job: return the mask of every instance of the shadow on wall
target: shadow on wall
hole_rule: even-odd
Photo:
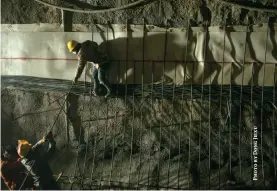
[[[175,71],[180,73],[179,69],[175,67],[176,62],[166,63],[164,69],[163,64],[163,60],[176,60],[180,58],[180,56],[185,57],[185,48],[181,47],[175,43],[175,35],[172,33],[168,33],[166,38],[165,33],[157,34],[145,37],[144,42],[144,49],[143,46],[143,38],[132,37],[130,31],[128,38],[124,37],[106,41],[99,45],[101,49],[107,50],[109,56],[111,60],[116,60],[113,58],[123,58],[120,60],[113,61],[110,66],[109,75],[109,80],[115,82],[125,84],[125,83],[132,84],[142,84],[142,75],[144,75],[144,83],[161,82],[163,78],[163,74],[165,71],[165,79],[173,81],[171,73]],[[91,66],[88,66],[85,74],[91,78]],[[164,50],[166,45],[171,49]],[[181,60],[178,63],[178,65],[182,65]]]
[[[241,82],[242,74],[242,61],[236,57],[241,57],[241,50],[238,50],[227,31],[225,38],[227,47],[225,48],[230,54],[225,57],[225,60],[233,60],[232,69],[231,68],[230,62],[223,65],[221,61],[214,61],[222,57],[223,53],[213,53],[217,50],[223,50],[224,43],[223,42],[224,35],[220,35],[216,41],[218,42],[210,42],[211,34],[204,35],[205,33],[200,34],[190,31],[188,38],[186,32],[184,32],[182,38],[169,31],[168,33],[162,32],[144,36],[144,38],[132,36],[132,32],[128,32],[128,38],[122,37],[111,40],[106,40],[104,33],[101,36],[104,42],[100,44],[100,48],[106,50],[112,61],[108,74],[110,82],[114,84],[139,84],[162,83],[160,82],[181,84],[185,83],[202,84],[208,84],[211,82],[214,84],[221,84],[223,79],[224,84],[235,83]],[[245,63],[244,81],[244,85],[250,85],[252,80],[262,78],[263,67],[254,65],[255,69],[252,76],[252,63]],[[246,46],[247,50],[250,54],[250,58],[256,63],[263,63],[265,60],[259,60],[252,44],[248,42]],[[273,55],[276,48],[275,37],[275,33],[271,32],[268,37],[272,41],[273,49]],[[92,66],[88,64],[85,70],[87,79],[92,77]],[[261,85],[261,80],[254,80],[254,85]],[[266,72],[270,72],[272,66],[267,65]],[[250,41],[251,34],[247,33],[247,40]],[[270,78],[265,84],[273,84]],[[179,44],[178,41],[183,41],[185,46]],[[215,54],[219,58],[214,58]],[[186,47],[190,47],[188,51]],[[207,60],[204,64],[203,60]],[[230,72],[232,76],[230,79]]]
[[[270,20],[269,25],[270,31],[269,38],[270,36],[270,41],[271,41],[273,45],[273,49],[271,53],[272,53],[273,57],[277,60],[277,42],[276,37],[275,39],[276,33],[274,27],[274,21],[275,19],[276,21],[277,17],[273,18],[275,17],[271,17]]]
[[[183,84],[185,75],[185,81],[189,82],[196,73],[195,71],[203,71],[203,63],[197,64],[196,51],[187,52],[186,47],[196,47],[197,43],[197,36],[189,31],[189,41],[187,41],[187,33],[184,32],[182,37],[180,40],[176,35],[176,33],[166,32],[168,33],[162,32],[151,35],[145,34],[145,39],[141,38],[133,37],[130,31],[128,38],[124,37],[103,42],[99,47],[106,49],[111,59],[112,60],[119,57],[123,59],[111,65],[110,70],[109,77],[111,81],[124,84],[124,83],[131,84],[140,84],[159,83],[163,82],[168,83],[173,83]],[[181,40],[185,42],[186,46],[182,46],[177,42]],[[205,69],[205,75],[209,69],[207,66]],[[121,49],[116,48],[121,46]]]

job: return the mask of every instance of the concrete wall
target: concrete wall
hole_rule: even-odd
[[[146,26],[145,32],[142,25],[134,25],[128,26],[128,33],[125,25],[115,25],[108,27],[101,25],[96,26],[104,31],[99,32],[82,25],[74,26],[75,30],[81,28],[85,31],[72,33],[58,32],[61,27],[57,25],[43,24],[45,25],[4,25],[2,31],[1,51],[2,75],[17,75],[70,80],[74,77],[77,63],[76,56],[68,52],[66,45],[68,40],[72,39],[82,42],[86,40],[94,40],[106,51],[111,62],[109,72],[109,82],[116,84],[142,84],[158,83],[163,81],[163,72],[169,83],[181,84],[186,83],[201,84],[237,84],[250,85],[253,78],[258,82],[253,85],[274,86],[274,77],[277,59],[277,36],[276,32],[277,26],[273,24],[253,27],[249,28],[238,26],[229,27],[223,30],[219,27],[212,27],[208,28],[194,27],[189,29],[179,28],[171,28],[167,30],[160,27]],[[80,80],[90,81],[92,64],[88,64]],[[253,72],[253,62],[258,63],[259,68]],[[153,80],[151,70],[155,70],[155,77]],[[144,75],[144,80],[142,83],[142,75]],[[35,33],[28,31],[40,31]],[[165,71],[162,70],[165,64]],[[267,77],[264,77],[264,70]]]

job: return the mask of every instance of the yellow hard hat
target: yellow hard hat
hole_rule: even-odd
[[[26,157],[30,150],[31,150],[32,146],[28,141],[24,140],[18,140],[18,146],[17,150],[18,154],[21,158]]]
[[[69,51],[72,52],[74,49],[78,44],[78,42],[74,40],[70,40],[69,42],[68,40],[67,46]]]

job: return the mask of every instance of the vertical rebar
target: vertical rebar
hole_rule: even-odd
[[[153,112],[153,93],[154,77],[154,63],[152,60],[151,65],[151,83],[152,81],[151,86],[151,109]],[[148,167],[148,184],[147,184],[149,188],[150,182],[150,178],[149,180],[150,175],[149,174],[150,174],[151,162],[151,148],[149,148],[148,159],[149,157]],[[151,136],[152,130],[151,126],[150,124],[149,131],[149,136]]]
[[[78,162],[79,160],[80,149],[81,151],[80,147],[81,139],[82,132],[82,128],[80,124],[79,130],[80,128],[79,134],[78,145],[79,143],[78,148],[77,155],[75,164],[74,168],[74,172],[73,179],[75,179],[77,168],[79,164]],[[74,181],[73,181],[70,186],[71,191],[73,189]],[[81,173],[80,170],[79,168],[79,173]],[[86,151],[87,153],[87,149],[86,147]],[[87,154],[86,152],[85,156]],[[83,95],[84,97],[84,94]]]
[[[117,126],[118,118],[117,114],[118,115],[117,109],[115,106],[115,120],[112,130],[111,128],[112,144],[112,154],[111,165],[110,169],[111,167],[109,178],[109,187],[111,190],[111,184],[112,180],[111,182],[113,171],[114,165],[114,161],[115,145],[115,139]],[[120,67],[119,65],[121,64],[118,64],[117,67],[117,86],[115,102],[114,103],[118,104],[118,92],[119,76]],[[108,24],[107,26],[107,45],[109,41],[109,37]]]
[[[64,32],[71,32],[72,30],[72,16],[73,14],[63,10],[61,10],[63,25],[64,23]],[[66,131],[67,143],[69,146],[70,142],[69,125],[68,110],[68,102],[69,104],[67,97],[65,97],[66,101],[65,99],[65,115]]]
[[[106,119],[105,121],[106,123],[104,131],[104,146],[102,160],[101,167],[102,165],[101,172],[99,187],[101,190],[102,186],[102,182],[101,184],[102,180],[103,180],[103,184],[105,184],[105,180],[103,178],[104,169],[105,153],[106,147],[107,131],[109,127],[108,128],[109,112],[109,104],[108,99],[105,100],[106,104]],[[108,54],[108,23],[106,26],[106,51]],[[108,75],[109,77],[109,74]]]
[[[170,173],[171,157],[171,152],[172,136],[172,132],[173,118],[175,113],[174,106],[175,92],[176,76],[176,63],[175,61],[174,66],[175,73],[173,86],[172,99],[172,109],[171,120],[169,128],[170,128],[169,137],[169,149],[168,166],[168,173],[167,188],[169,188]]]
[[[109,180],[109,187],[111,190],[111,182],[114,165],[114,161],[115,145],[115,140],[116,132],[115,134],[118,119],[117,115],[118,115],[117,111],[115,111],[115,122],[113,128],[115,128],[111,130],[112,132],[111,131],[112,141],[112,155],[110,171]],[[119,102],[118,101],[116,96],[116,101],[115,103]]]
[[[208,132],[209,136],[209,143],[208,147],[209,153],[209,187],[210,187],[211,171],[211,84],[212,86],[211,82],[212,84],[211,79],[211,72],[212,64],[214,63],[210,63],[209,66],[209,118],[208,116],[209,120],[208,118],[209,127],[209,131],[208,129],[209,133]],[[209,37],[209,32],[208,35]]]
[[[141,167],[142,167],[141,162],[141,157],[142,147],[141,149],[142,145],[141,147],[142,143],[141,145],[142,141],[142,137],[141,133],[142,135],[143,121],[143,113],[141,109],[140,114],[140,120],[139,135],[139,164],[138,175],[137,184],[137,188],[138,188],[140,183],[140,179]],[[144,98],[142,97],[142,102]],[[143,96],[143,94],[141,95]]]
[[[190,123],[189,127],[191,130],[192,126],[192,121],[193,111],[192,113],[193,109],[193,89],[194,73],[194,64],[196,63],[192,62],[192,76],[190,90],[190,117],[189,121],[190,119]],[[198,169],[198,173],[199,175],[198,180],[199,178],[198,184],[199,190],[200,188],[200,137],[199,140],[199,154]],[[199,138],[200,136],[200,131],[199,133]],[[190,28],[189,29],[190,31]]]
[[[128,183],[130,187],[131,174],[132,164],[133,145],[133,139],[134,133],[134,129],[135,123],[134,125],[135,117],[135,91],[133,88],[133,104],[132,119],[132,126],[131,133],[130,148],[131,146],[130,151],[129,168],[129,172]],[[134,71],[135,71],[136,71],[136,67],[136,63],[134,60],[133,65]],[[134,73],[133,77],[134,83],[135,85],[135,74],[136,72],[134,72]]]
[[[231,63],[230,74],[230,81],[229,98],[229,105],[227,101],[227,107],[229,114],[229,178],[231,177],[232,173],[232,166],[231,162],[232,160],[231,153],[232,155],[231,148],[231,143],[232,131],[231,133],[232,125],[232,64],[234,63]]]
[[[166,21],[166,26],[165,37],[164,50],[163,67],[162,84],[162,91],[161,104],[161,108],[163,108],[164,96],[164,89],[165,73],[165,66],[167,50],[167,35],[168,31],[167,20]],[[159,142],[159,153],[161,156],[161,150],[162,134],[162,123],[160,119],[160,134],[159,139],[160,137]],[[157,184],[159,185],[157,185],[159,188],[160,176],[160,156],[159,156],[157,172],[158,173],[157,180]],[[161,112],[163,112],[162,110]]]
[[[85,96],[86,88],[86,75],[87,77],[86,73],[87,69],[87,65],[86,63],[85,68],[84,74],[85,80],[83,83],[84,85],[84,94]]]
[[[274,64],[274,81],[273,96],[273,102],[276,106],[276,84],[275,86],[276,80],[276,76],[277,64]],[[274,169],[275,180],[277,179],[277,175],[276,162],[276,150],[273,146],[273,157]],[[272,128],[273,134],[273,145],[276,143],[275,136],[275,118],[276,110],[273,110],[273,124]]]
[[[253,98],[253,94],[254,78],[254,73],[255,71],[254,66],[254,62],[252,62],[252,70],[251,87],[251,125],[255,126],[254,121],[254,115]],[[252,130],[251,128],[250,133],[250,137],[251,153],[251,174],[252,188],[254,188],[254,181],[252,176],[253,174],[254,169],[253,168],[253,143],[252,136],[253,138]],[[249,30],[249,33],[252,32],[252,28],[248,26],[250,25],[249,23],[249,19],[247,16],[247,33]],[[258,87],[258,84],[257,85]]]
[[[127,111],[127,92],[128,86],[127,81],[128,77],[127,79],[128,63],[128,56],[129,50],[128,52],[129,44],[129,35],[128,24],[128,20],[126,20],[126,53],[125,70],[125,99],[124,106]],[[125,134],[127,123],[126,124],[128,114],[127,113],[126,111],[125,116],[123,128],[123,131],[122,142],[126,143],[125,142]],[[121,169],[119,175],[120,179],[121,178],[121,174],[123,169],[123,167],[121,164]],[[122,158],[121,163],[122,165],[123,160]]]
[[[263,119],[264,115],[263,117],[264,108],[263,110],[264,106],[264,82],[266,66],[267,51],[268,41],[268,32],[269,26],[269,22],[268,20],[268,24],[266,32],[266,37],[265,41],[266,39],[265,48],[265,59],[264,63],[263,78],[262,91],[262,95],[261,100],[262,98],[261,105],[261,149],[262,169],[263,183],[265,188],[265,183],[264,166],[263,149]]]
[[[103,179],[103,183],[104,185],[104,181],[103,177],[104,169],[103,171],[104,167],[105,155],[106,145],[107,133],[108,125],[109,115],[108,117],[109,109],[108,105],[109,105],[108,101],[107,99],[106,106],[106,119],[105,121],[106,123],[104,131],[104,146],[102,158],[101,169],[101,173],[99,185],[99,189],[103,188],[102,187],[102,181]]]
[[[89,122],[89,126],[87,132],[87,139],[86,150],[84,160],[83,170],[81,182],[81,189],[83,189],[83,185],[85,176],[86,165],[87,157],[88,148],[89,140],[90,124],[90,120]],[[85,74],[85,78],[84,85],[85,83],[84,90],[84,95],[83,95],[85,99],[86,87],[86,72]],[[85,70],[86,71],[87,69],[87,65],[86,63]],[[85,105],[84,106],[85,108]]]
[[[92,187],[92,183],[94,170],[96,157],[97,141],[98,135],[99,119],[98,121],[99,117],[99,110],[97,110],[96,120],[97,122],[96,128],[96,132],[94,138],[94,142],[93,157],[92,163],[91,174],[91,178],[90,176],[91,180],[90,187]],[[91,85],[90,100],[90,106],[91,108],[92,98],[92,87]],[[94,29],[92,26],[92,41],[94,38]],[[92,84],[92,79],[91,82]]]
[[[221,182],[220,184],[221,177],[220,179],[221,173],[221,126],[225,124],[222,124],[223,119],[222,119],[223,117],[222,112],[223,114],[222,107],[222,97],[223,83],[225,62],[225,48],[226,32],[226,21],[225,19],[224,28],[223,45],[222,62],[222,72],[221,79],[220,96],[220,118],[219,133],[218,139],[219,161],[219,169],[218,174],[219,186],[219,190],[221,187]]]
[[[83,170],[81,184],[81,189],[83,189],[85,176],[86,165],[87,159],[88,147],[89,137],[90,127],[89,125],[89,129],[87,131],[87,139],[86,150],[84,160]],[[90,124],[90,122],[88,123]]]
[[[66,135],[68,147],[70,145],[70,141],[69,126],[69,120],[68,116],[69,106],[68,108],[69,103],[67,97],[65,97],[66,101],[65,106],[65,113],[66,111],[65,116],[66,120],[65,118],[66,126]]]
[[[116,90],[117,88],[116,93],[117,97],[116,98],[116,104],[118,101],[119,91],[120,75],[121,62],[119,61],[118,60],[117,75],[117,86]],[[114,158],[115,146],[115,138],[113,138],[113,156]],[[118,112],[116,110],[115,112],[116,120],[115,125],[117,125],[118,119],[117,114],[118,116]],[[113,157],[112,162],[112,170],[113,172],[114,159]],[[112,176],[112,171],[110,176],[111,178]],[[115,128],[116,130],[116,127]],[[120,179],[120,176],[119,177]]]
[[[205,26],[205,31],[204,48],[204,60],[202,61],[203,63],[203,72],[202,76],[201,93],[201,98],[200,121],[199,138],[199,153],[198,164],[198,172],[200,176],[200,169],[201,153],[201,140],[202,122],[202,118],[203,104],[203,100],[204,82],[205,72],[206,56],[207,46],[208,28],[208,24],[206,21]],[[189,157],[188,166],[190,166],[190,128],[189,131]],[[190,174],[188,170],[188,178],[190,181]],[[188,180],[188,189],[190,189],[190,185]],[[209,188],[210,186],[210,175],[209,177]],[[200,177],[199,178],[199,189],[200,187]]]
[[[185,59],[183,63],[182,62],[183,67],[183,71],[184,77],[182,85],[183,85],[182,91],[181,106],[181,115],[183,115],[183,105],[184,98],[185,82],[186,72],[187,62],[188,44],[189,34],[190,28],[189,19],[188,22],[187,33],[185,47],[186,45],[185,52]],[[179,145],[178,152],[179,156],[182,156],[181,155],[181,134],[183,122],[183,117],[181,116],[180,124],[179,128],[178,139],[178,147]],[[178,189],[180,189],[180,157],[178,159]]]
[[[240,96],[240,103],[239,120],[239,158],[240,180],[242,179],[242,175],[241,162],[241,136],[242,120],[242,109],[243,91],[244,75],[245,60],[246,56],[246,50],[247,38],[248,26],[246,27],[245,40],[244,47],[244,51],[243,55],[244,55],[242,66],[242,77],[241,81]]]
[[[91,185],[92,187],[92,183],[94,170],[95,163],[96,153],[97,144],[98,132],[99,120],[98,122],[99,114],[99,110],[97,110],[97,118],[96,116],[97,120],[96,118],[97,123],[96,127],[96,131],[94,139],[94,143],[93,156],[92,164],[91,173]],[[90,95],[90,99],[92,102],[92,95]],[[91,106],[91,101],[90,103],[90,108]],[[92,92],[92,89],[91,90]]]
[[[254,125],[253,112],[253,94],[254,78],[254,64],[252,61],[252,70],[251,85],[251,94],[250,98],[251,112],[250,111],[251,115],[251,125]],[[252,153],[253,149],[252,136],[252,128],[250,131],[250,142],[251,150],[250,154],[251,162],[251,173],[250,178],[252,182],[252,188],[254,187],[254,183],[252,175],[253,175],[253,157]]]
[[[144,100],[144,66],[145,52],[144,54],[145,46],[145,37],[146,33],[145,26],[145,18],[143,18],[143,31],[142,48],[142,73],[141,77],[142,83],[142,99],[141,97],[142,104],[143,106]],[[139,145],[140,150],[139,153],[139,164],[138,175],[137,188],[138,188],[140,181],[141,164],[141,146],[142,138],[141,136],[143,124],[143,113],[141,108],[140,111],[140,124],[139,141],[140,142]]]

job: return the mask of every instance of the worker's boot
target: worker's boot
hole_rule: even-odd
[[[94,89],[91,91],[91,95],[97,97],[99,96],[99,94],[97,90],[98,89]]]
[[[111,93],[111,89],[107,80],[104,80],[100,82],[106,89],[107,92],[106,93],[105,98],[109,97]]]
[[[111,93],[111,90],[109,86],[105,86],[107,90],[107,92],[105,96],[105,98],[109,97]]]
[[[99,83],[103,85],[106,88],[107,92],[105,96],[106,99],[111,93],[111,88],[110,88],[108,80],[106,79],[105,70],[106,70],[108,65],[107,62],[105,65],[104,62],[101,66],[100,68],[99,66],[98,73],[98,79]]]
[[[92,88],[91,95],[94,96],[98,97],[99,95],[99,91],[98,91],[100,87],[100,85],[98,80],[97,78],[94,82],[94,86]]]
[[[91,86],[92,91],[90,92],[92,96],[94,96],[98,97],[99,95],[98,88],[99,90],[100,84],[100,83],[98,79],[99,72],[97,68],[93,67],[92,75],[92,79],[94,83],[93,82],[93,86]]]

